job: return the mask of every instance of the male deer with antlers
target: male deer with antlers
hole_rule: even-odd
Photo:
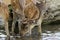
[[[16,11],[17,14],[17,13],[22,11],[22,13],[18,13],[24,16],[19,16],[22,17],[23,19],[22,19],[22,22],[21,22],[22,24],[19,23],[20,24],[19,26],[20,26],[21,30],[20,30],[20,34],[23,36],[27,33],[29,32],[31,34],[31,30],[37,25],[38,26],[38,32],[41,33],[41,24],[43,19],[43,14],[44,14],[44,11],[43,8],[45,6],[45,3],[43,3],[42,0],[40,4],[42,5],[36,6],[36,2],[35,3],[33,2],[34,0],[12,0],[12,6],[13,6],[15,12]],[[24,18],[26,18],[24,19]],[[39,6],[40,6],[40,7]],[[39,7],[39,8],[38,8]],[[21,9],[22,9],[22,10]],[[21,10],[21,11],[20,11]],[[21,20],[21,19],[20,20]]]
[[[25,22],[24,20],[22,25],[24,26],[21,26],[21,31],[20,32],[23,37],[26,33],[32,34],[31,33],[32,29],[36,26],[38,26],[38,32],[41,33],[42,31],[41,30],[41,26],[44,14],[46,10],[45,7],[45,2],[43,1],[40,2],[42,3],[38,3],[41,5],[36,5],[36,3],[32,2],[35,0],[24,0],[25,4],[24,2],[24,9],[23,7],[25,18],[26,18]],[[36,2],[38,2],[37,0]]]

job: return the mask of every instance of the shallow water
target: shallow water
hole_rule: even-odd
[[[6,34],[4,30],[0,30],[0,40],[60,40],[60,25],[45,25],[43,26],[42,27],[42,36],[39,36],[37,32],[37,26],[34,30],[33,28],[32,35],[30,36],[25,36],[21,38],[18,37],[20,36],[16,37],[12,37],[12,35],[9,39],[5,34]]]

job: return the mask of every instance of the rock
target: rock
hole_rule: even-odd
[[[48,9],[47,10],[45,14],[44,13],[44,17],[43,24],[47,24],[54,21],[60,20],[60,0],[46,0],[46,5]]]

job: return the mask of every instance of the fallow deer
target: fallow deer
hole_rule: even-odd
[[[21,31],[20,32],[23,37],[26,33],[30,33],[31,34],[32,29],[36,26],[38,26],[38,32],[41,33],[42,32],[41,29],[42,31],[41,26],[42,22],[44,13],[45,13],[45,3],[42,1],[41,1],[39,6],[34,3],[33,0],[25,0],[24,7],[23,11],[24,9],[24,14],[26,19],[23,23],[22,25],[24,26],[21,26]]]
[[[3,3],[0,2],[0,19],[2,19],[2,20],[0,20],[1,22],[3,19],[4,25],[7,36],[10,36],[8,26],[9,14],[9,10],[7,5]]]
[[[36,6],[36,3],[33,2],[33,0],[12,0],[11,2],[12,2],[12,5],[15,12],[15,13],[22,15],[23,15],[18,17],[20,19],[19,21],[21,20],[23,22],[19,23],[20,28],[21,27],[21,30],[19,30],[21,35],[25,35],[26,33],[30,32],[31,35],[31,31],[37,25],[38,26],[38,32],[41,33],[41,24],[43,19],[43,14],[44,14],[45,10],[44,10],[45,3],[44,3],[41,1],[40,5],[39,6]],[[23,18],[22,20],[21,20],[21,18]],[[14,16],[16,18],[16,16]],[[26,19],[24,20],[24,18]],[[16,14],[13,14],[16,15]],[[16,22],[16,19],[15,19]],[[21,13],[21,12],[23,12]],[[20,17],[22,17],[20,18]],[[38,8],[39,7],[39,8]],[[18,16],[18,15],[17,15]],[[13,19],[14,20],[14,19]]]

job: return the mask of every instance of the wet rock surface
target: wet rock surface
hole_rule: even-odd
[[[14,36],[16,37],[10,36],[10,39],[8,39],[8,37],[6,35],[4,30],[2,30],[4,29],[0,30],[0,40],[60,40],[60,25],[43,25],[42,28],[42,34],[43,35],[39,36],[37,31],[37,27],[35,27],[32,31],[32,35],[31,36],[27,36],[27,35],[23,37],[18,38],[20,37],[18,36]]]

